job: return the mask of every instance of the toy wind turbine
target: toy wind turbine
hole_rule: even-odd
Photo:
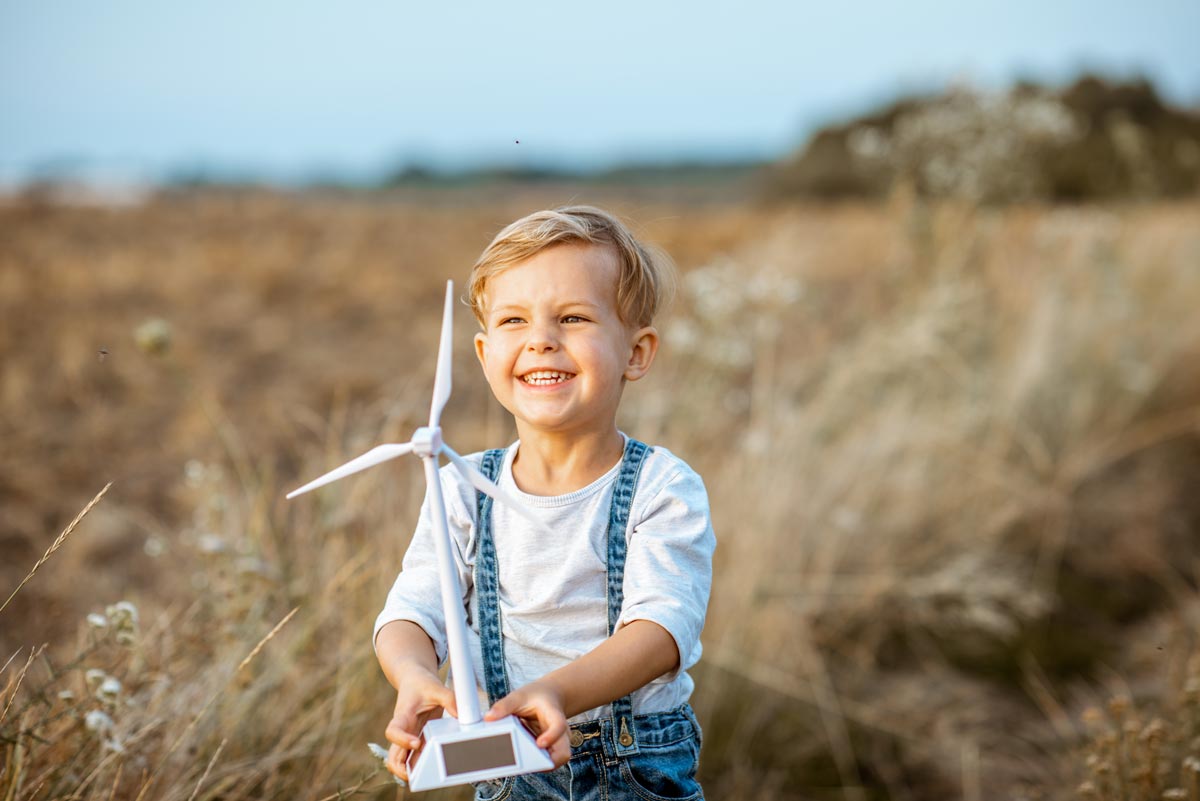
[[[417,429],[410,442],[380,445],[287,495],[288,499],[409,452],[419,456],[424,464],[437,557],[452,677],[459,716],[429,720],[421,734],[422,746],[410,753],[408,765],[411,789],[424,790],[553,769],[553,763],[547,752],[537,746],[531,733],[512,715],[497,721],[482,721],[473,666],[467,650],[467,627],[461,592],[452,560],[450,538],[438,468],[438,455],[444,453],[472,486],[541,525],[524,506],[507,494],[443,442],[439,417],[451,393],[453,283],[448,281],[429,425]]]

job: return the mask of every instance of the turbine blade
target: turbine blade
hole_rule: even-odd
[[[439,426],[441,413],[451,394],[452,380],[453,291],[453,281],[447,281],[447,287],[435,379],[429,427],[434,429]]]
[[[448,446],[443,444],[442,451],[473,487],[505,505],[510,509],[524,517],[544,532],[553,535],[553,531],[546,527],[528,507],[494,483]]]
[[[287,494],[286,498],[291,499],[296,496],[383,462],[411,452],[414,448],[410,442],[401,444],[386,444],[378,446],[358,457],[340,466],[307,484]]]

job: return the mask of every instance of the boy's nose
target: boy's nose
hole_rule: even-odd
[[[553,352],[557,347],[556,343],[547,338],[532,338],[527,345],[528,350],[535,353],[542,353]]]
[[[551,352],[557,348],[557,339],[552,329],[545,326],[539,326],[531,331],[527,344],[527,349],[532,352],[539,353]]]

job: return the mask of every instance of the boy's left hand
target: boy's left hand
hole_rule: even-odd
[[[537,746],[547,750],[556,768],[565,764],[570,760],[570,747],[568,739],[568,727],[561,697],[557,690],[548,684],[536,681],[516,690],[496,702],[485,715],[485,720],[497,720],[507,715],[516,715],[536,737]]]

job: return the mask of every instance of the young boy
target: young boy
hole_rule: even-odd
[[[471,455],[470,460],[541,518],[552,539],[509,510],[474,491],[452,468],[441,471],[456,565],[468,612],[470,651],[490,704],[487,720],[513,713],[523,720],[554,760],[556,770],[477,784],[476,799],[535,798],[702,799],[695,777],[701,734],[688,702],[694,683],[685,671],[699,660],[715,543],[703,481],[685,463],[662,447],[650,448],[618,431],[615,420],[625,382],[642,378],[653,364],[660,338],[651,323],[665,285],[664,267],[614,216],[593,207],[577,206],[533,213],[502,230],[474,264],[468,297],[483,330],[474,339],[478,358],[494,396],[515,417],[519,440],[506,449]],[[382,668],[399,695],[386,737],[392,743],[387,766],[400,779],[407,779],[405,762],[426,720],[443,712],[456,715],[454,695],[437,677],[447,649],[431,530],[426,506],[393,588],[375,624],[375,648]]]

